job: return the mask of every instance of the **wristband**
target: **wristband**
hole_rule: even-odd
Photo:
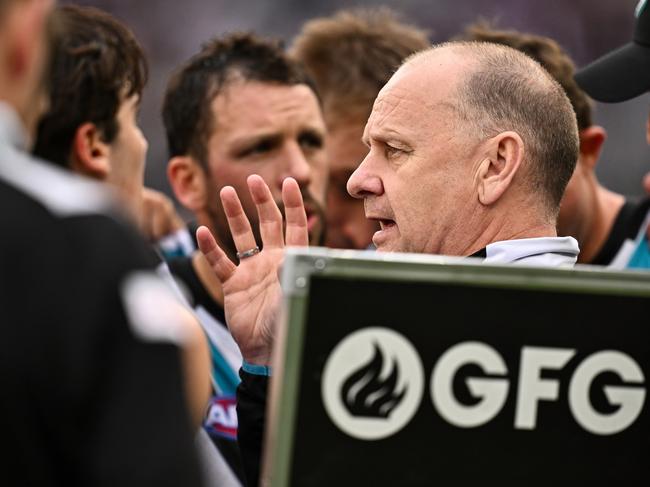
[[[243,361],[242,365],[242,369],[246,372],[253,375],[266,376],[272,376],[272,370],[271,366],[253,364]]]

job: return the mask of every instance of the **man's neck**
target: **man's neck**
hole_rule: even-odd
[[[530,238],[557,237],[555,225],[543,224],[513,230],[507,228],[503,228],[496,232],[490,232],[484,233],[477,237],[472,244],[467,247],[460,255],[471,255],[493,243],[502,241],[524,239]]]
[[[437,253],[444,255],[469,256],[495,242],[518,239],[548,237],[557,237],[555,222],[550,218],[538,211],[528,201],[522,200],[510,205],[506,208],[492,208],[480,207],[466,213],[470,218],[459,219],[454,227],[448,229],[446,237],[442,239]]]
[[[592,262],[602,248],[610,234],[616,218],[625,202],[625,198],[621,195],[613,192],[599,185],[596,190],[596,198],[594,207],[589,210],[592,212],[590,224],[585,233],[579,239],[581,251],[578,260],[579,263],[588,263]]]

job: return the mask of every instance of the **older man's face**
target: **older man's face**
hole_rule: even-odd
[[[476,205],[472,168],[477,145],[462,127],[451,104],[455,103],[455,85],[462,72],[459,59],[445,50],[435,55],[435,62],[408,65],[400,69],[379,94],[364,133],[364,141],[371,151],[348,181],[348,190],[352,196],[364,199],[366,217],[379,222],[381,228],[372,238],[379,251],[391,251],[435,253],[454,253],[449,251],[466,232],[465,228]]]

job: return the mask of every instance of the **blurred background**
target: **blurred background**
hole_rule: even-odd
[[[226,32],[252,30],[263,35],[282,38],[289,44],[305,20],[318,16],[328,15],[342,8],[386,5],[401,13],[403,19],[429,30],[432,42],[444,41],[455,35],[466,25],[480,18],[496,21],[498,26],[549,36],[559,41],[580,67],[610,50],[630,41],[633,29],[636,0],[388,0],[381,1],[302,0],[93,0],[89,1],[63,2],[96,6],[110,12],[128,24],[144,47],[150,62],[150,80],[144,95],[141,114],[141,125],[150,145],[148,156],[146,179],[148,185],[169,193],[165,172],[167,151],[160,114],[162,99],[168,77],[174,68],[196,52],[204,41]],[[650,105],[650,93],[628,102],[619,104],[596,104],[595,122],[605,127],[609,134],[598,171],[601,180],[612,189],[627,195],[642,195],[641,179],[650,169],[650,152],[645,139],[645,125]]]

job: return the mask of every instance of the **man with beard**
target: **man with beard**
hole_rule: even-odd
[[[194,214],[197,224],[208,227],[229,257],[234,260],[259,252],[260,248],[250,248],[246,254],[239,254],[231,235],[219,193],[225,186],[232,186],[244,194],[248,175],[259,174],[268,182],[273,200],[280,205],[282,182],[287,176],[295,179],[305,202],[306,222],[310,243],[319,244],[323,238],[324,225],[323,206],[327,176],[327,163],[325,149],[325,128],[318,99],[309,79],[295,62],[286,56],[280,45],[249,34],[236,34],[212,40],[173,75],[166,92],[163,113],[170,155],[167,171],[170,183],[179,202]],[[224,296],[221,284],[202,255],[198,252],[191,257],[170,260],[169,265],[173,273],[185,284],[211,344],[214,394],[204,425],[223,453],[236,446],[237,418],[235,411],[235,392],[239,382],[238,371],[241,365],[241,354],[227,327],[223,310]],[[267,223],[258,221],[254,203],[250,196],[243,196],[243,210],[257,231]],[[241,475],[237,451],[232,451],[228,458],[233,469]]]

